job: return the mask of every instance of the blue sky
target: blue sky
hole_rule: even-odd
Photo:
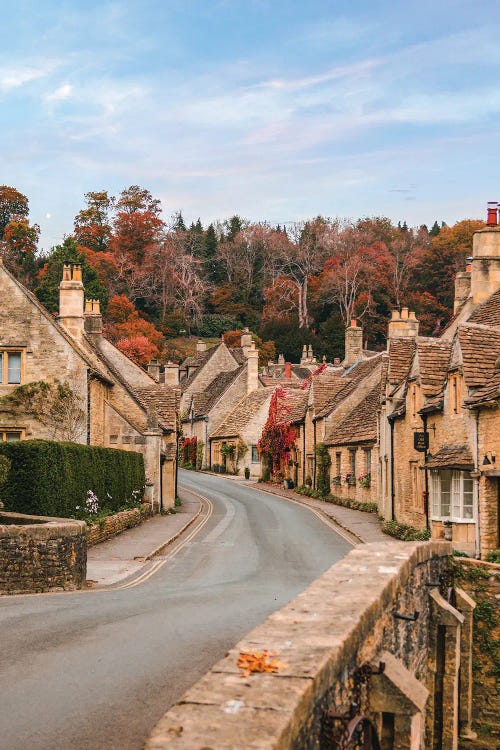
[[[413,225],[483,216],[487,200],[500,199],[498,182],[500,93],[500,9],[497,3],[430,0],[416,2],[319,0],[130,0],[122,2],[8,0],[2,7],[3,35],[0,53],[0,183],[16,187],[29,197],[31,219],[41,224],[43,248],[57,243],[72,230],[74,216],[84,205],[84,192],[104,189],[115,195],[133,183],[147,188],[162,201],[165,218],[181,208],[187,221],[200,217],[203,223],[237,213],[251,219],[284,223],[315,215],[342,216],[386,215]]]

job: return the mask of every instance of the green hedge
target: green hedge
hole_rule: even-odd
[[[99,507],[116,510],[130,503],[133,498],[138,501],[142,499],[145,482],[143,455],[136,452],[67,443],[39,440],[30,440],[0,444],[0,454],[11,460],[11,466],[7,479],[0,491],[0,497],[4,502],[6,510],[37,515],[69,517],[77,515],[76,506],[85,507],[87,493],[90,489],[99,498]]]

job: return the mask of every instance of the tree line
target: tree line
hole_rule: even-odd
[[[456,272],[464,268],[474,232],[485,224],[478,220],[463,220],[450,227],[436,221],[430,229],[425,225],[413,228],[381,216],[352,220],[319,216],[307,221],[275,225],[265,222],[251,222],[237,215],[204,227],[199,219],[187,226],[180,211],[165,220],[160,202],[146,189],[133,185],[114,197],[106,191],[88,192],[65,240],[47,252],[38,252],[39,226],[30,223],[28,198],[11,186],[0,186],[0,249],[5,265],[31,290],[50,311],[58,311],[58,289],[64,261],[82,262],[87,296],[100,299],[104,315],[106,335],[126,353],[143,364],[153,357],[164,359],[186,354],[178,342],[185,336],[219,337],[226,331],[250,327],[265,343],[268,357],[275,351],[296,362],[304,343],[312,345],[317,356],[343,356],[344,329],[354,317],[363,323],[367,347],[377,350],[383,348],[391,309],[405,305],[416,311],[423,334],[438,334],[448,322],[453,310],[453,283]]]

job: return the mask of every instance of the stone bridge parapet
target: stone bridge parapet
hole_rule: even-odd
[[[383,748],[417,750],[435,747],[439,734],[442,750],[456,750],[459,731],[470,732],[471,699],[470,690],[471,679],[470,636],[461,639],[462,633],[470,633],[474,603],[462,590],[453,590],[448,542],[413,543],[385,542],[358,546],[292,601],[255,628],[178,701],[158,723],[145,746],[147,750],[331,750],[339,746],[332,738],[344,725],[328,713],[361,713],[375,726]],[[258,673],[242,677],[237,662],[241,652],[264,652],[276,654],[281,664],[277,673]],[[360,667],[377,672],[382,660],[386,669],[380,674],[367,675],[360,688]]]

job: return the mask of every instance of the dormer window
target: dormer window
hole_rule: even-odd
[[[18,385],[21,383],[22,369],[22,353],[23,352],[9,349],[0,349],[0,384],[7,385]]]

